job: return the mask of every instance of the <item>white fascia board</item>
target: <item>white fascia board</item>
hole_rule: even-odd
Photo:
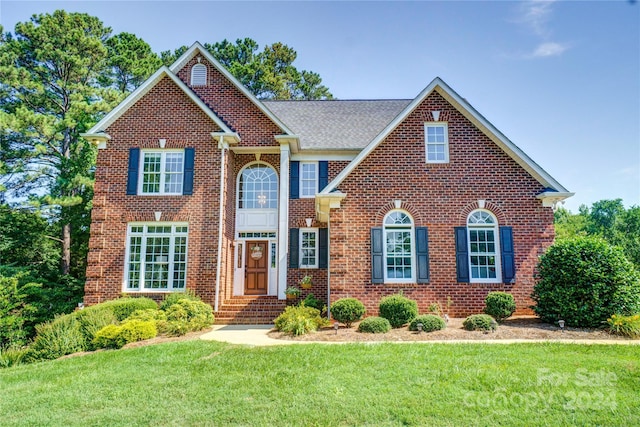
[[[218,118],[204,102],[194,94],[192,90],[171,72],[168,67],[164,66],[160,68],[141,85],[129,95],[117,106],[90,129],[88,130],[87,134],[95,134],[106,129],[147,93],[159,82],[166,76],[170,78],[212,121],[225,133],[233,133],[220,118]]]
[[[334,180],[329,183],[322,193],[328,193],[335,189],[379,144],[435,90],[475,125],[539,182],[547,188],[551,188],[559,192],[568,193],[568,190],[552,177],[496,128],[466,101],[461,97],[440,78],[436,77],[375,139],[370,142],[348,167],[343,170]]]
[[[571,197],[576,193],[570,192],[548,191],[539,194],[535,197],[541,200],[544,207],[551,207],[555,208],[558,202],[562,202],[566,199]]]
[[[441,95],[469,120],[473,123],[515,161],[535,178],[539,182],[547,188],[552,188],[559,192],[568,193],[568,190],[558,182],[516,145],[501,132],[472,106],[466,100],[461,97],[443,81],[438,78],[439,82],[438,86],[435,90]]]
[[[336,188],[362,161],[408,116],[412,113],[423,100],[433,91],[440,79],[436,78],[402,111],[357,155],[353,161],[334,178],[320,194],[328,194]]]
[[[196,42],[168,68],[175,74],[190,60],[198,53],[199,53],[230,81],[255,105],[275,124],[280,128],[282,132],[289,135],[293,135],[292,131],[276,116],[252,93],[243,85],[221,64],[198,42]]]

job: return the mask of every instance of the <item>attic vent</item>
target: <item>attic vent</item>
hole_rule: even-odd
[[[203,64],[195,64],[191,70],[191,86],[203,86],[207,84],[207,67]]]

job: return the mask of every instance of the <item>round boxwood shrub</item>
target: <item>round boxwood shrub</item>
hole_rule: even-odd
[[[355,298],[344,298],[338,300],[332,304],[330,308],[332,317],[340,323],[344,323],[347,327],[351,327],[352,323],[359,320],[365,314],[366,310],[362,302]]]
[[[563,318],[567,326],[582,327],[600,327],[612,314],[631,315],[640,312],[640,277],[631,262],[627,260],[620,248],[612,246],[600,238],[590,237],[578,237],[556,242],[540,259],[538,266],[538,282],[535,286],[532,297],[536,304],[534,308],[535,313],[544,321],[552,323]]]
[[[373,316],[365,318],[359,325],[358,328],[358,332],[367,333],[385,333],[387,332],[392,328],[388,320],[381,317]]]
[[[213,324],[215,319],[214,318],[213,311],[211,306],[201,301],[189,299],[180,299],[171,305],[165,310],[166,320],[159,319],[157,323],[160,330],[168,335],[178,336],[183,335],[189,332],[201,330]]]
[[[497,325],[492,317],[486,314],[476,314],[468,317],[464,320],[463,325],[464,329],[470,331],[474,331],[478,330],[489,331],[496,329]]]
[[[393,328],[398,328],[412,321],[418,314],[417,302],[406,297],[400,294],[395,294],[383,298],[380,303],[379,308],[379,312],[380,316],[386,318],[390,323]]]
[[[430,314],[425,315],[421,315],[412,320],[408,328],[412,331],[418,331],[417,324],[422,322],[422,331],[426,332],[430,332],[445,329],[446,327],[446,322],[441,317]]]
[[[485,304],[484,313],[485,313],[491,316],[499,322],[511,316],[516,311],[516,304],[513,295],[509,293],[496,291],[497,292],[490,292],[485,299]]]

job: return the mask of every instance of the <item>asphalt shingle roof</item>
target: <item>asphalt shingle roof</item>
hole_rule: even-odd
[[[323,100],[321,101],[263,101],[263,104],[300,138],[300,145],[302,149],[334,150],[361,150],[374,138],[409,104],[412,100]]]

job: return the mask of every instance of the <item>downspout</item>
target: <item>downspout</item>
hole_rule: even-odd
[[[323,215],[327,215],[327,275],[327,317],[330,321],[331,317],[330,303],[331,299],[330,280],[331,276],[330,269],[330,239],[331,241],[330,232],[330,213],[324,212],[316,209],[316,213]]]
[[[218,313],[219,307],[219,294],[220,288],[221,266],[221,256],[223,241],[223,228],[224,200],[225,166],[225,157],[227,146],[224,142],[224,135],[219,135],[219,148],[221,148],[221,156],[220,160],[221,164],[220,173],[220,184],[219,207],[219,216],[218,239],[217,259],[216,280],[215,292],[214,311]]]

